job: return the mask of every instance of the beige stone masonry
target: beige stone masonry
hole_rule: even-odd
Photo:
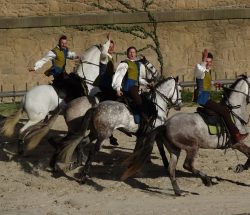
[[[58,27],[63,26],[84,25],[107,24],[126,24],[145,23],[149,23],[148,16],[146,12],[137,12],[133,13],[115,13],[95,14],[73,15],[60,16],[30,17],[8,18],[0,18],[0,28],[4,29],[19,28],[26,28],[49,27]],[[250,19],[250,8],[241,8],[239,9],[218,9],[196,10],[170,10],[162,12],[152,12],[157,22],[172,22],[195,21],[213,20],[236,19]]]
[[[76,25],[88,25],[94,27],[98,24],[112,24],[116,23],[124,27],[136,24],[145,27],[148,31],[151,27],[146,13],[141,12],[127,13],[108,13],[92,7],[87,3],[99,1],[71,0],[63,0],[59,1],[53,0],[6,0],[0,2],[0,73],[0,84],[4,91],[12,90],[14,84],[17,91],[25,89],[26,85],[30,88],[38,83],[46,84],[51,80],[42,74],[50,66],[50,62],[35,73],[29,73],[28,69],[49,50],[55,46],[60,35],[67,34],[70,50],[80,54],[92,45],[106,42],[106,30],[80,31],[72,27]],[[246,73],[250,75],[250,1],[231,0],[215,1],[194,0],[190,1],[178,0],[157,0],[149,7],[158,23],[157,34],[160,44],[160,49],[164,59],[163,72],[166,76],[173,75],[179,75],[181,79],[189,81],[193,79],[193,68],[201,59],[201,52],[205,47],[214,54],[214,71],[213,76],[219,79],[234,78],[236,74]],[[125,51],[131,44],[139,49],[143,48],[146,44],[155,45],[150,38],[140,39],[130,34],[117,31],[110,31],[115,43],[115,51],[120,53]],[[160,68],[156,53],[149,48],[142,52],[156,67]],[[68,73],[73,70],[75,62],[68,61],[67,68]],[[115,55],[116,66],[125,56]],[[141,0],[128,1],[139,8]],[[100,4],[115,3],[116,1],[99,0]]]

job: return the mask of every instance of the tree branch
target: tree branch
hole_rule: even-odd
[[[153,4],[154,0],[142,0],[142,9],[137,9],[139,8],[134,7],[126,0],[116,0],[117,4],[118,3],[126,9],[122,9],[119,7],[115,8],[111,6],[112,7],[103,6],[98,3],[86,3],[87,5],[92,6],[104,11],[111,12],[120,12],[125,13],[132,12],[140,12],[142,11],[147,12],[148,18],[152,26],[152,27],[151,31],[144,28],[143,26],[139,25],[133,25],[129,26],[119,25],[111,24],[113,25],[95,25],[89,26],[89,25],[73,27],[81,31],[107,30],[112,30],[130,34],[138,38],[142,39],[146,39],[151,38],[154,44],[154,45],[149,44],[142,49],[144,50],[149,48],[151,49],[156,53],[158,58],[158,62],[160,63],[160,72],[161,70],[162,72],[164,63],[160,47],[160,43],[157,34],[157,29],[158,25],[154,17],[148,8],[149,6]]]

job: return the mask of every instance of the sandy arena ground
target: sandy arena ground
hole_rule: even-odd
[[[0,215],[35,215],[39,214],[50,215],[78,214],[99,215],[119,214],[124,215],[128,214],[135,215],[153,215],[163,214],[172,215],[176,214],[180,215],[241,215],[250,214],[250,170],[237,174],[231,169],[237,164],[246,162],[246,157],[238,152],[227,150],[226,155],[223,150],[200,150],[195,166],[209,175],[217,177],[219,183],[211,187],[205,187],[200,179],[194,177],[182,168],[185,152],[182,153],[178,166],[177,176],[180,187],[188,193],[183,197],[174,196],[170,181],[162,164],[158,151],[155,146],[153,155],[152,164],[147,164],[135,177],[123,182],[119,180],[124,168],[120,163],[132,152],[136,139],[128,137],[117,131],[115,135],[119,141],[119,146],[115,147],[110,145],[108,141],[104,144],[96,158],[92,171],[92,178],[84,185],[78,183],[80,169],[67,173],[67,177],[54,177],[48,165],[53,149],[45,139],[30,157],[16,157],[16,140],[6,140],[1,137],[0,148]],[[66,126],[61,116],[51,131],[50,136],[61,134],[65,134]],[[185,112],[194,112],[194,107],[181,109]],[[245,142],[249,144],[249,139]]]

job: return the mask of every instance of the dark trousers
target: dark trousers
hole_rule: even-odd
[[[143,107],[143,101],[139,93],[139,86],[133,86],[132,88],[131,86],[128,92],[128,95],[131,97],[134,102],[136,106],[136,111],[138,111],[141,115],[144,120],[147,120],[148,117],[147,116],[145,113],[145,111]]]
[[[219,103],[217,103],[211,100],[208,100],[206,104],[203,106],[205,107],[211,110],[212,110],[221,116],[222,116],[225,123],[230,133],[230,134],[234,135],[239,132],[238,128],[237,128],[231,118],[230,112],[229,111],[226,106],[223,105]]]
[[[66,73],[62,73],[54,77],[53,84],[56,88],[63,90],[64,92],[65,90],[66,96],[65,101],[68,102],[76,98],[86,95],[86,89],[82,86],[81,81],[78,77],[76,77],[73,73],[69,75]]]
[[[114,102],[117,98],[116,93],[116,91],[111,88],[101,87],[99,87],[102,92],[100,94],[100,101],[113,100]]]

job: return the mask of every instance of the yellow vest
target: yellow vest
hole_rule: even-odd
[[[53,62],[53,65],[56,67],[61,68],[61,69],[65,67],[66,63],[66,61],[65,50],[61,50],[59,47],[55,47],[52,51],[55,53],[56,57]]]
[[[138,81],[139,79],[139,69],[137,65],[134,61],[126,60],[126,61],[128,65],[127,75],[128,79]]]
[[[205,76],[203,80],[203,90],[206,91],[210,91],[212,87],[211,80],[212,82],[211,74],[210,70],[209,72],[205,72]]]

